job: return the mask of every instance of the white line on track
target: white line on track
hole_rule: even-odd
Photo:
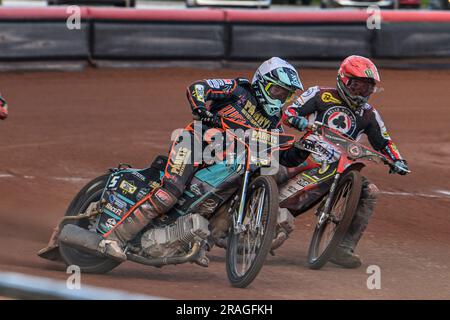
[[[436,190],[436,192],[443,194],[447,196],[450,196],[450,191],[442,190]]]
[[[435,190],[435,194],[424,193],[418,192],[382,191],[379,193],[383,194],[396,196],[419,197],[431,198],[450,199],[450,191],[446,190]],[[79,183],[88,182],[91,178],[73,177],[45,177],[48,179],[73,183]],[[34,176],[27,176],[15,175],[7,173],[0,173],[0,178],[22,178],[30,180],[37,178]]]
[[[407,192],[396,192],[386,191],[382,191],[379,193],[383,194],[399,196],[421,197],[432,198],[446,198],[444,199],[450,198],[450,192],[446,191],[442,192],[438,191],[436,191],[441,193],[444,195],[438,195],[422,193],[411,192],[413,193]]]
[[[86,178],[76,177],[49,177],[52,179],[62,181],[72,182],[76,183],[81,182],[86,182],[91,179]]]
[[[84,182],[91,180],[90,178],[74,177],[45,177],[45,179],[49,179],[54,180],[71,182],[75,183]],[[0,173],[0,178],[19,178],[30,180],[34,179],[38,179],[38,178],[34,176],[24,175],[17,175],[6,173]]]

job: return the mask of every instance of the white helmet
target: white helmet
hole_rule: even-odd
[[[303,90],[303,86],[297,72],[293,66],[284,60],[277,57],[273,57],[270,59],[265,61],[259,66],[254,75],[252,82],[252,86],[260,103],[263,107],[266,113],[270,116],[275,115],[281,111],[283,104],[291,98],[295,91],[299,89]]]

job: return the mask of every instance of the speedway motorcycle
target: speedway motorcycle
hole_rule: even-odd
[[[221,118],[222,129],[228,133],[236,143],[244,146],[234,159],[242,159],[232,163],[220,162],[197,171],[195,175],[174,207],[161,217],[155,219],[126,246],[125,251],[128,261],[156,267],[192,262],[202,265],[200,251],[210,236],[211,222],[219,210],[226,210],[232,221],[227,237],[226,266],[228,278],[232,286],[244,288],[249,285],[260,272],[270,248],[276,227],[278,210],[278,187],[273,177],[260,174],[262,168],[270,163],[272,153],[277,150],[289,147],[295,142],[294,135],[278,134],[246,126],[231,119]],[[113,228],[127,213],[138,208],[141,200],[155,188],[158,187],[166,165],[167,157],[158,156],[149,168],[135,169],[128,165],[122,165],[95,179],[82,188],[69,205],[64,217],[55,229],[48,245],[38,253],[40,257],[53,260],[61,260],[68,265],[78,265],[82,272],[97,273],[106,273],[122,263],[101,254],[97,249],[103,235]],[[265,141],[266,151],[261,159],[249,146],[262,140]],[[251,129],[249,134],[242,136],[234,134],[238,129],[243,130]]]
[[[296,168],[290,174],[290,178],[286,184],[280,187],[280,207],[295,216],[305,212],[320,203],[316,211],[317,221],[309,248],[308,255],[308,266],[312,269],[320,269],[326,264],[344,237],[356,212],[362,189],[362,176],[360,172],[367,162],[382,163],[392,168],[394,162],[382,154],[354,140],[348,138],[339,132],[319,122],[317,122],[310,126],[305,134],[296,144],[298,148],[311,152],[312,164],[309,168]]]

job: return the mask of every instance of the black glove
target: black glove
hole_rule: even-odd
[[[406,160],[396,160],[392,166],[391,167],[390,173],[396,173],[401,175],[405,175],[409,173],[409,171]]]
[[[201,120],[203,124],[205,124],[211,127],[221,127],[221,120],[219,116],[212,113],[208,110],[205,108],[198,108],[193,110],[194,119],[197,120]]]

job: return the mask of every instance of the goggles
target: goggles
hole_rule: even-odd
[[[291,100],[295,93],[295,91],[291,91],[285,88],[273,83],[268,83],[265,88],[265,90],[269,95],[272,98],[281,101],[281,103],[285,103],[287,101]]]
[[[348,89],[351,95],[355,96],[359,96],[367,98],[368,97],[375,91],[375,81],[372,79],[350,78],[349,82],[347,86]]]

